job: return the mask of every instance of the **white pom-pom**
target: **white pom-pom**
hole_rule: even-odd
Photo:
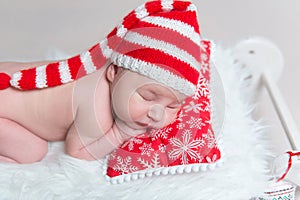
[[[184,171],[184,166],[179,166],[176,171],[178,174],[182,174]]]
[[[167,175],[169,173],[169,169],[168,168],[164,168],[162,171],[162,172],[163,175]]]
[[[173,175],[176,174],[176,169],[177,168],[173,167],[171,169],[170,167],[169,173]]]
[[[157,176],[159,176],[161,174],[161,170],[158,170],[153,173]]]
[[[205,164],[204,163],[201,167],[201,171],[207,171],[207,165]]]
[[[184,170],[186,173],[190,173],[192,169],[192,166],[188,165],[190,166],[186,166]]]
[[[192,171],[195,172],[199,172],[200,168],[200,166],[198,165],[196,165],[192,167]]]
[[[131,180],[131,175],[128,175],[124,178],[125,182],[130,182]]]
[[[138,178],[138,174],[132,174],[132,178],[131,176],[132,180],[137,180]]]

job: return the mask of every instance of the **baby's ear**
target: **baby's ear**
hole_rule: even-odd
[[[108,80],[108,81],[112,82],[114,80],[118,70],[118,67],[112,64],[108,66],[106,73],[106,77]]]

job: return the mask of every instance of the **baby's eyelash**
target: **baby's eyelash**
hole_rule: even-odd
[[[141,94],[139,92],[139,94],[144,100],[148,101],[152,101],[156,98],[152,95],[149,95]]]
[[[177,104],[179,105],[174,105],[168,106],[168,108],[173,109],[179,109],[180,108],[182,104]]]

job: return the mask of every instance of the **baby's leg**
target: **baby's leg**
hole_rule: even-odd
[[[0,118],[0,162],[7,162],[26,163],[30,163],[38,161],[42,159],[46,154],[48,150],[48,142],[37,136],[32,133],[20,125],[8,119]]]

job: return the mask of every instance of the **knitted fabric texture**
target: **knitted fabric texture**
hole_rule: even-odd
[[[144,134],[132,138],[123,144],[109,155],[105,177],[113,184],[125,182],[155,175],[159,175],[176,174],[205,171],[208,169],[213,169],[218,165],[222,164],[221,153],[215,137],[211,122],[210,101],[210,91],[209,87],[210,79],[210,59],[211,45],[210,41],[201,40],[201,62],[202,66],[200,75],[197,86],[197,90],[194,95],[186,99],[181,108],[175,121],[162,129],[152,130]]]
[[[23,90],[39,89],[56,86],[71,82],[88,74],[92,73],[109,63],[113,63],[116,65],[144,75],[178,91],[189,96],[195,93],[200,69],[200,32],[197,17],[196,8],[191,2],[166,0],[168,1],[151,1],[144,4],[132,11],[123,19],[122,23],[115,27],[112,32],[108,34],[104,40],[90,48],[89,50],[66,60],[19,71],[12,74],[10,81],[3,73],[1,73],[0,89],[4,89],[10,86]]]

